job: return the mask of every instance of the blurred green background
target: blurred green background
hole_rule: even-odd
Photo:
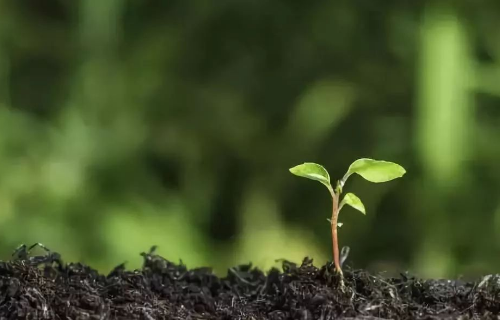
[[[140,253],[157,244],[161,255],[177,263],[180,259],[190,267],[211,266],[220,274],[235,264],[250,262],[265,269],[279,264],[274,260],[283,258],[298,262],[308,255],[319,265],[332,257],[329,225],[330,197],[322,185],[291,176],[287,168],[309,160],[326,165],[332,176],[340,178],[353,160],[364,157],[394,161],[408,169],[405,178],[377,186],[354,176],[344,189],[354,192],[365,202],[367,217],[348,207],[341,213],[340,243],[351,247],[348,265],[391,273],[407,270],[424,277],[459,277],[499,272],[500,228],[500,1],[416,1],[308,1],[92,0],[0,0],[0,259],[7,259],[18,244],[40,242],[63,255],[65,261],[83,261],[105,272],[125,260],[129,268],[141,267]]]

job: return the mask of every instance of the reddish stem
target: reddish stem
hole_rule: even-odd
[[[332,198],[332,204],[333,208],[332,209],[331,228],[332,238],[333,252],[333,256],[335,267],[336,270],[341,274],[342,274],[341,265],[340,267],[339,251],[337,231],[337,227],[339,198],[339,194],[335,192],[331,192]]]

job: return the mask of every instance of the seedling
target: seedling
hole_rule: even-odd
[[[347,204],[362,213],[367,214],[364,205],[360,199],[353,193],[346,193],[341,202],[339,204],[340,195],[342,194],[343,188],[348,178],[354,173],[358,174],[368,181],[376,183],[386,182],[403,176],[407,172],[404,168],[396,163],[363,158],[355,161],[351,164],[347,172],[342,179],[337,181],[335,189],[331,186],[329,172],[322,166],[315,163],[305,163],[289,169],[292,174],[321,182],[329,191],[333,201],[332,215],[330,219],[333,249],[333,257],[336,270],[342,275],[341,265],[339,257],[339,248],[338,243],[337,230],[342,224],[338,223],[338,215],[343,206]]]

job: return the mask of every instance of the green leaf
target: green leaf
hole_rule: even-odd
[[[314,163],[304,163],[291,168],[288,170],[294,175],[318,181],[324,185],[330,190],[332,190],[329,173],[327,171],[324,167],[318,164]]]
[[[341,185],[345,184],[345,182],[353,173],[357,173],[365,179],[371,182],[377,183],[386,182],[403,176],[407,171],[401,166],[395,163],[386,161],[382,161],[364,158],[355,161],[351,164],[347,172],[343,178]]]
[[[364,205],[362,202],[355,194],[351,193],[347,193],[344,197],[340,204],[339,211],[343,206],[345,204],[349,205],[355,209],[366,215],[366,213]]]

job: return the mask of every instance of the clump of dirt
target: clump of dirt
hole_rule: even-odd
[[[188,269],[185,265],[173,263],[155,254],[153,249],[147,253],[142,253],[144,260],[142,269],[128,272],[123,264],[118,266],[109,275],[103,275],[86,265],[79,263],[64,264],[57,253],[50,252],[41,256],[29,256],[23,247],[12,261],[0,262],[0,320],[15,319],[240,319],[270,319],[274,320],[297,319],[306,320],[323,319],[497,319],[500,311],[500,275],[489,275],[476,282],[464,282],[456,280],[423,280],[404,274],[397,278],[387,278],[360,270],[344,270],[344,287],[340,283],[340,278],[330,263],[317,269],[307,257],[300,265],[284,261],[281,270],[271,269],[267,274],[249,265],[242,265],[229,269],[226,277],[220,278],[213,274],[210,268]]]

